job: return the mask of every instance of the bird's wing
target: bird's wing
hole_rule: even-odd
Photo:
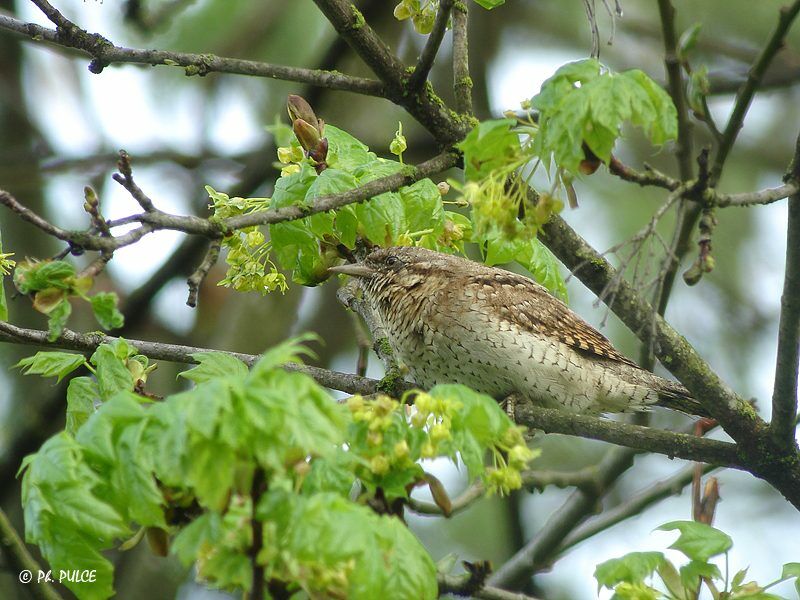
[[[474,275],[471,279],[476,293],[482,292],[492,306],[496,308],[502,318],[521,327],[545,336],[553,337],[565,344],[584,353],[636,366],[636,364],[616,350],[608,339],[574,312],[560,300],[549,293],[545,288],[529,278],[510,272],[493,271]]]

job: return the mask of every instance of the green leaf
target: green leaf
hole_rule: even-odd
[[[622,557],[606,561],[598,565],[595,570],[594,576],[598,583],[598,589],[603,587],[612,588],[622,582],[633,583],[640,583],[667,561],[662,552],[633,552]]]
[[[110,292],[103,292],[95,295],[90,298],[92,308],[96,319],[101,326],[106,330],[119,328],[124,325],[124,317],[117,307],[118,303],[118,297],[116,293]]]
[[[505,3],[505,0],[475,0],[476,3],[485,9],[490,10]]]
[[[72,309],[69,300],[63,299],[49,312],[48,319],[48,341],[52,342],[56,340],[61,334],[71,313]]]
[[[125,363],[130,347],[124,340],[116,340],[124,343],[115,345],[101,344],[89,360],[97,367],[96,376],[101,398],[106,401],[119,391],[132,391],[134,384],[133,377]]]
[[[665,531],[679,530],[682,535],[669,547],[683,552],[689,558],[695,561],[705,562],[711,557],[728,551],[732,545],[732,539],[726,534],[708,525],[692,521],[674,521],[656,528]]]
[[[562,277],[560,263],[553,253],[535,236],[525,244],[515,258],[520,264],[530,271],[536,281],[545,287],[553,294],[565,302],[568,302],[568,294],[563,276]]]
[[[362,166],[375,160],[376,155],[369,151],[368,147],[354,137],[339,128],[326,124],[324,130],[324,135],[328,141],[329,147],[326,161],[330,167],[351,172]]]
[[[473,181],[479,180],[498,168],[505,166],[517,158],[520,146],[518,135],[510,130],[515,123],[513,119],[498,119],[483,121],[471,131],[457,146],[464,154],[465,175],[468,180]]]
[[[716,565],[699,560],[693,560],[680,568],[680,574],[681,580],[685,588],[692,591],[695,596],[700,586],[701,577],[712,579],[721,579],[722,577],[719,569]]]
[[[94,405],[99,399],[99,392],[96,385],[92,379],[88,377],[75,377],[70,382],[67,391],[66,430],[69,434],[75,436],[80,428],[95,411]]]
[[[539,109],[539,131],[534,140],[534,149],[546,161],[552,156],[557,165],[575,174],[584,158],[584,143],[602,160],[608,163],[615,143],[620,136],[623,123],[628,121],[642,128],[654,144],[659,145],[677,137],[677,113],[667,93],[642,71],[632,70],[616,74],[611,72],[593,58],[565,65],[543,84],[541,92],[532,99],[532,107]]]
[[[782,579],[786,579],[794,577],[800,577],[800,562],[791,562],[783,565],[781,577]]]
[[[41,375],[44,377],[49,377],[56,376],[58,382],[78,368],[86,364],[86,360],[83,355],[63,352],[50,352],[40,351],[33,356],[20,360],[13,368],[21,368],[26,375]]]
[[[244,377],[249,371],[247,365],[240,360],[228,354],[220,352],[201,352],[192,354],[192,358],[198,361],[198,365],[190,370],[179,373],[178,376],[188,379],[198,384],[215,378],[232,377]]]

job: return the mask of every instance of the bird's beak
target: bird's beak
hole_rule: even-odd
[[[345,264],[329,268],[328,271],[334,273],[350,275],[351,276],[364,278],[372,276],[377,271],[363,264],[355,263],[350,264]]]

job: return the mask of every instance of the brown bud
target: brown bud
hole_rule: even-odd
[[[304,121],[307,123],[312,125],[319,130],[319,122],[313,110],[307,101],[299,95],[288,95],[287,107],[290,118],[294,122],[299,119]]]
[[[321,137],[319,131],[315,126],[304,120],[298,118],[293,121],[293,130],[301,146],[308,152],[316,149],[320,141]]]

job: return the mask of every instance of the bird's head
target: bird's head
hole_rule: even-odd
[[[393,290],[409,289],[415,287],[427,279],[452,272],[452,261],[462,259],[419,247],[398,246],[377,249],[368,254],[362,262],[347,264],[330,268],[329,271],[349,275],[360,279],[363,287],[368,291],[378,295]]]

